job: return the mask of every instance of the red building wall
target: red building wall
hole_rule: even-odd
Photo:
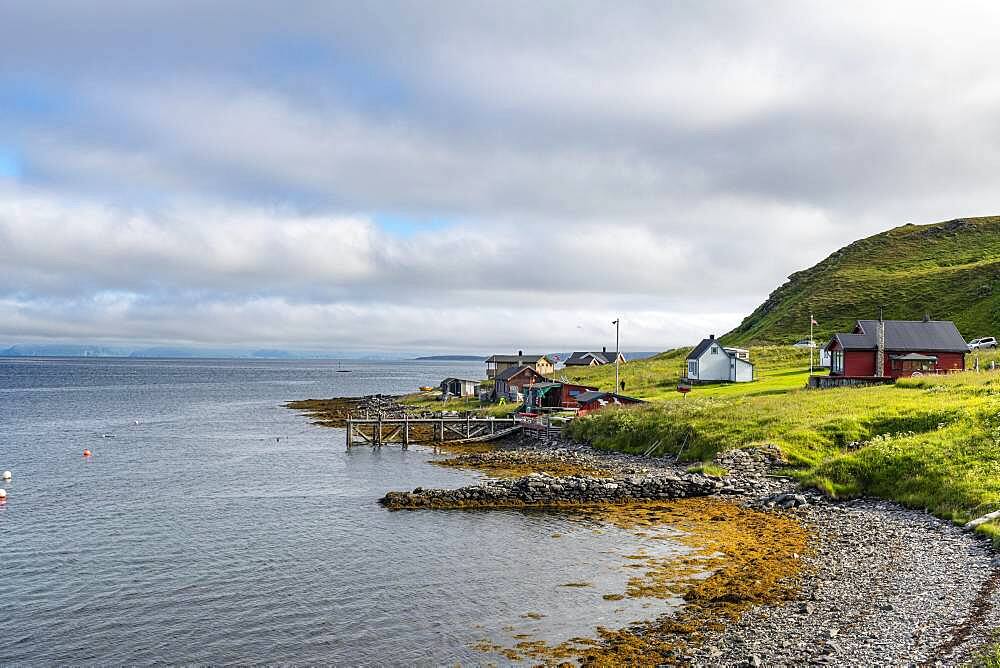
[[[594,387],[586,386],[564,383],[561,387],[560,405],[569,408],[576,408],[580,404],[576,401],[575,397],[570,394],[571,391],[576,394],[588,391],[592,391],[598,389]]]
[[[844,351],[844,376],[854,376],[869,377],[875,375],[875,353],[872,351]]]
[[[844,351],[844,376],[870,377],[875,375],[875,361],[876,353],[872,351]],[[923,354],[937,356],[936,371],[965,370],[965,356],[961,353],[940,353],[928,352]],[[884,374],[893,377],[910,376],[910,371],[902,372],[892,370],[891,354],[900,354],[888,350],[884,355]]]
[[[962,353],[936,353],[938,361],[937,365],[938,369],[952,369],[965,370],[965,355]]]

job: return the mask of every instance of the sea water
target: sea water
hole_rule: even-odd
[[[511,511],[386,511],[375,502],[388,490],[470,484],[479,474],[429,464],[438,456],[425,447],[345,450],[344,430],[313,426],[307,416],[282,406],[288,400],[411,391],[447,376],[480,377],[482,364],[425,362],[67,359],[0,359],[0,468],[14,471],[0,513],[0,663],[316,663],[358,665],[438,665],[505,660],[473,649],[483,639],[509,646],[520,633],[551,642],[593,634],[597,625],[616,627],[669,610],[673,602],[657,600],[605,601],[604,593],[623,593],[630,570],[624,557],[642,549],[653,555],[681,547],[557,513]]]

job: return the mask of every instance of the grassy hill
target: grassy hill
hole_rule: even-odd
[[[824,341],[837,331],[849,330],[856,319],[876,317],[880,305],[885,306],[884,317],[892,319],[918,319],[928,312],[933,318],[954,320],[965,338],[1000,334],[1000,217],[959,219],[928,225],[906,225],[855,242],[835,252],[814,267],[795,273],[737,327],[721,339],[729,345],[790,343],[807,335],[810,311],[820,324],[816,331],[817,340]]]

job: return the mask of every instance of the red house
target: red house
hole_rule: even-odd
[[[579,405],[578,415],[583,416],[598,411],[607,406],[616,406],[631,405],[643,403],[642,400],[609,392],[595,391],[588,391],[577,395],[576,399]]]
[[[526,412],[537,412],[545,409],[576,408],[580,407],[576,398],[583,393],[597,391],[595,387],[559,382],[547,382],[524,386],[525,406]]]
[[[524,387],[528,385],[549,382],[547,378],[530,366],[512,366],[497,374],[495,380],[494,393],[494,399],[504,398],[512,401],[518,393],[523,393]]]
[[[831,375],[846,378],[868,378],[877,379],[906,377],[914,375],[933,374],[964,370],[967,344],[952,321],[936,321],[926,317],[921,321],[881,320],[858,320],[852,333],[836,333],[826,347],[831,356]]]

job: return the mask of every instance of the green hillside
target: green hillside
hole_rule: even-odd
[[[809,313],[813,313],[819,324],[815,331],[816,340],[825,341],[836,331],[849,331],[856,319],[876,317],[881,304],[887,319],[919,319],[926,313],[937,319],[953,320],[966,338],[988,335],[1000,335],[1000,216],[962,219],[927,225],[906,225],[855,242],[835,252],[814,267],[795,273],[737,327],[721,339],[731,345],[791,343],[808,335]]]

